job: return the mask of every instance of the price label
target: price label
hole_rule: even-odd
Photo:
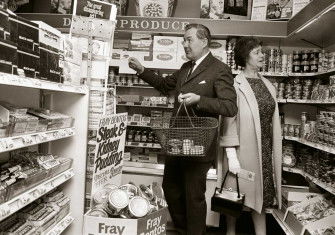
[[[11,139],[7,139],[6,142],[6,149],[9,149],[14,148],[14,141]]]
[[[33,140],[31,136],[25,136],[23,137],[22,138],[24,143],[27,144],[31,144]]]

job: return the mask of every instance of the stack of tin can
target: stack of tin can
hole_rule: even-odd
[[[265,60],[266,61],[268,62],[267,71],[264,72],[278,73],[282,72],[282,53],[281,49],[277,48],[270,48],[270,49],[266,51]]]
[[[164,197],[163,189],[155,182],[154,182],[148,187],[142,184],[138,187],[132,183],[125,184],[119,187],[115,185],[108,184],[94,194],[92,198],[92,208],[88,215],[102,217],[130,218],[138,218],[143,217],[164,207],[168,207]]]
[[[237,69],[236,68],[235,60],[234,59],[234,52],[235,42],[236,41],[232,40],[228,42],[227,47],[227,65],[233,70]]]

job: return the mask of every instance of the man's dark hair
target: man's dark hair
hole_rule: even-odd
[[[262,45],[262,43],[258,38],[252,37],[242,37],[236,42],[234,50],[234,57],[235,63],[239,66],[245,67],[250,53],[253,49],[258,47]]]
[[[208,47],[210,45],[211,39],[211,34],[209,29],[205,26],[201,24],[192,23],[185,26],[185,31],[189,30],[189,29],[193,28],[197,29],[197,31],[196,35],[198,39],[207,39],[208,43]]]

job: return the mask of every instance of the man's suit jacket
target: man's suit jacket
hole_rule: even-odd
[[[175,99],[174,113],[179,108],[178,97],[179,94],[194,93],[200,95],[200,102],[192,107],[198,117],[217,117],[221,115],[225,117],[230,117],[235,116],[237,112],[236,93],[233,85],[234,81],[230,68],[228,66],[217,59],[210,53],[209,53],[199,65],[195,69],[187,80],[186,79],[192,64],[190,61],[183,64],[181,68],[170,76],[164,78],[154,73],[153,71],[146,69],[139,76],[139,78],[147,82],[164,94],[168,94],[172,91],[174,91]],[[215,154],[213,151],[207,159],[208,160],[214,160]]]

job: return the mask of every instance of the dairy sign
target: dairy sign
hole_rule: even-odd
[[[97,133],[95,151],[93,174],[92,185],[92,195],[93,195],[107,184],[113,184],[120,185],[124,151],[127,121],[127,113],[119,113],[121,114],[109,115],[104,117],[100,119],[99,126]]]

